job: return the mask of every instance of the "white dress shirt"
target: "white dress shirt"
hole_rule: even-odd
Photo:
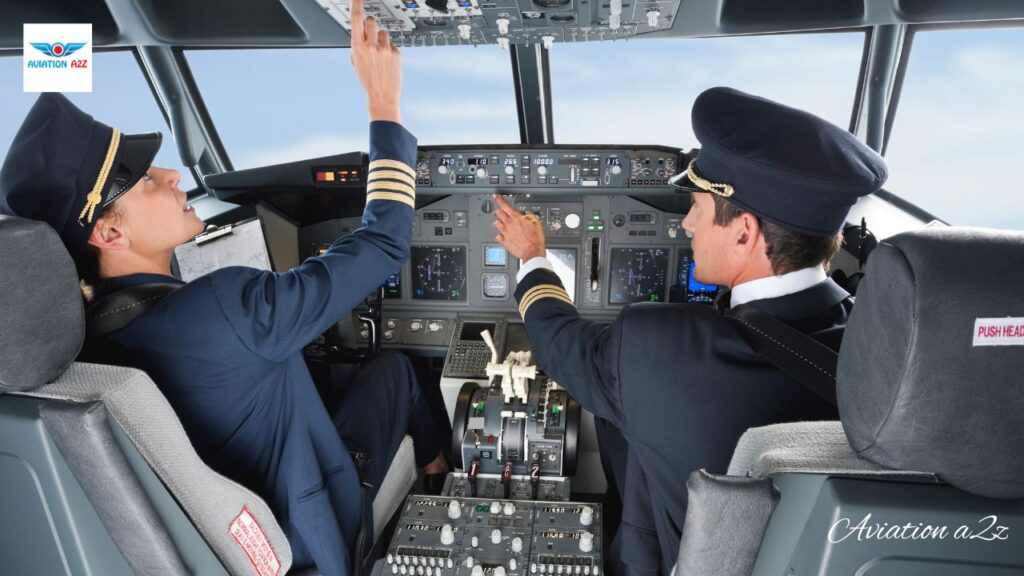
[[[799,292],[812,287],[826,280],[826,273],[821,265],[813,267],[806,268],[781,275],[766,277],[739,284],[733,287],[731,291],[731,307],[735,307],[741,304],[756,300],[779,297]]]

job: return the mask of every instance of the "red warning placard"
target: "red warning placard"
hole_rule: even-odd
[[[974,330],[973,346],[1001,346],[1024,345],[1024,318],[1004,317],[1006,318],[977,318],[975,323]]]
[[[281,564],[263,529],[251,514],[246,506],[230,525],[229,530],[232,537],[239,545],[248,557],[258,576],[278,576],[281,570]]]

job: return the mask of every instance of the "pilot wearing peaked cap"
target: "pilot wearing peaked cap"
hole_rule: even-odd
[[[515,294],[538,365],[598,417],[601,448],[607,475],[623,498],[622,520],[611,548],[611,573],[667,575],[676,562],[687,509],[686,479],[698,469],[723,475],[739,437],[748,428],[789,421],[836,418],[835,407],[797,382],[751,348],[735,325],[714,307],[700,304],[643,303],[627,306],[610,326],[582,318],[545,257],[544,231],[537,221],[498,197],[497,239],[521,261]],[[699,155],[670,183],[692,195],[693,203],[682,225],[692,236],[696,280],[732,289],[719,300],[725,306],[753,306],[837,351],[852,303],[848,293],[826,276],[826,265],[840,246],[840,233],[849,209],[859,198],[879,190],[888,175],[883,159],[847,132],[809,113],[729,88],[711,88],[697,98],[692,110],[692,126],[701,145]]]
[[[372,543],[373,526],[370,502],[406,433],[413,437],[416,462],[428,472],[441,473],[445,467],[429,410],[408,359],[395,352],[385,352],[362,368],[346,388],[339,407],[327,412],[301,354],[304,346],[345,316],[404,263],[409,254],[415,208],[416,138],[400,124],[400,61],[397,49],[379,43],[375,22],[361,18],[361,1],[353,2],[352,66],[369,96],[370,150],[362,228],[335,241],[326,252],[282,273],[243,267],[221,268],[185,284],[171,275],[170,261],[175,247],[203,231],[203,224],[186,202],[177,171],[150,166],[160,142],[159,135],[127,136],[85,114],[59,94],[42,94],[28,115],[0,171],[0,213],[47,221],[59,234],[83,275],[97,278],[94,302],[85,309],[90,328],[86,344],[100,342],[121,361],[146,371],[172,405],[198,454],[215,470],[253,490],[267,502],[287,537],[295,569],[315,565],[321,575],[348,576],[361,559],[359,542]],[[131,295],[140,314],[105,334],[92,329],[102,303]],[[228,552],[239,562],[249,562],[241,546]],[[137,294],[159,289],[156,297],[143,299]],[[266,558],[269,566],[285,558]]]
[[[129,135],[96,120],[76,107],[61,93],[44,93],[36,101],[19,130],[0,170],[0,212],[43,221],[56,230],[76,262],[81,268],[97,214],[119,198],[145,176],[161,144],[161,133]]]

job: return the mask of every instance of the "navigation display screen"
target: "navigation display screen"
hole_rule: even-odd
[[[413,299],[420,300],[453,301],[466,301],[466,248],[462,246],[413,246],[411,252],[412,281]]]
[[[612,248],[611,253],[609,291],[609,302],[613,304],[631,303],[644,301],[657,302],[664,301],[667,283],[667,275],[669,251],[663,248]]]
[[[692,254],[689,250],[684,250],[680,252],[679,262],[678,285],[685,288],[686,296],[686,302],[713,303],[718,293],[719,287],[715,285],[704,284],[696,280],[694,276],[695,265]]]
[[[577,248],[572,248],[557,247],[546,249],[546,257],[551,263],[555,273],[561,281],[571,300],[575,303]]]

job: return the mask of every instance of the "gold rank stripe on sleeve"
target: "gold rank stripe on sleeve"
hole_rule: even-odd
[[[525,292],[519,303],[519,309],[521,316],[525,319],[526,313],[530,306],[539,300],[546,298],[553,298],[564,302],[572,306],[573,302],[564,289],[556,285],[550,284],[538,284]]]
[[[367,189],[367,202],[374,200],[386,200],[402,202],[415,209],[415,173],[411,167],[401,162],[388,159],[382,159],[370,162]]]

